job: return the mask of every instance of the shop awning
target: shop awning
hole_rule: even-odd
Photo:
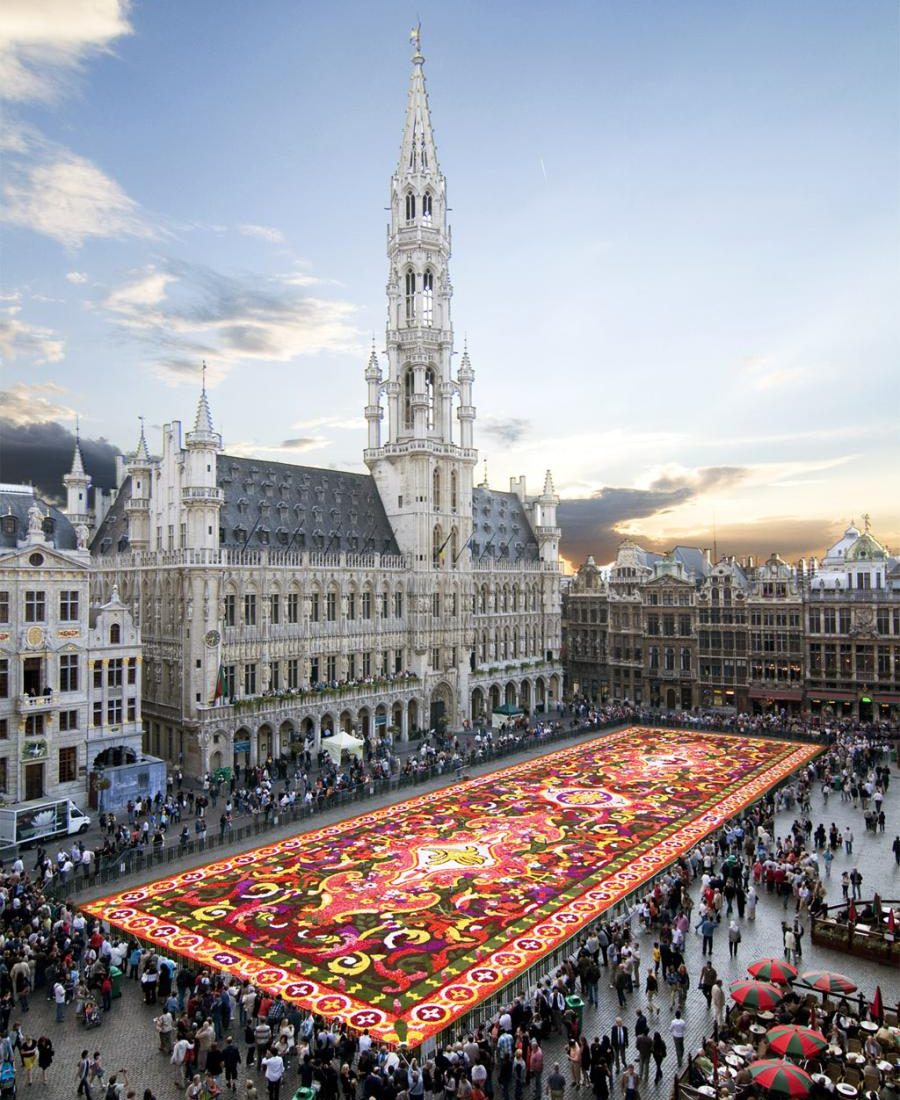
[[[768,699],[782,701],[802,701],[804,693],[802,688],[782,688],[778,687],[764,688],[752,687],[749,691],[749,697],[755,699]]]
[[[877,693],[872,696],[873,702],[879,704],[900,704],[900,693]]]

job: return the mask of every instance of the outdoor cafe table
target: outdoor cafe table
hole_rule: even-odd
[[[879,1028],[879,1024],[869,1021],[864,1021],[859,1024],[859,1029],[873,1034],[877,1032]]]
[[[858,1090],[853,1086],[844,1082],[839,1082],[836,1086],[836,1090],[841,1096],[850,1098],[858,1096]]]
[[[850,1065],[855,1065],[857,1066],[865,1064],[865,1056],[857,1052],[852,1051],[847,1053],[846,1060]]]

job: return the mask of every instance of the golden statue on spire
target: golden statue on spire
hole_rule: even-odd
[[[421,22],[419,21],[415,27],[411,29],[409,37],[410,42],[415,46],[415,57],[421,56],[420,50]]]

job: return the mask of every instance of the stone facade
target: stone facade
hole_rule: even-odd
[[[83,804],[88,793],[96,803],[97,782],[105,769],[131,764],[140,757],[142,740],[140,635],[132,617],[114,589],[102,604],[90,603],[92,568],[85,527],[73,528],[64,515],[36,499],[30,486],[0,486],[0,769],[0,796],[11,802],[42,798],[70,797]]]
[[[415,50],[400,157],[390,185],[387,312],[384,357],[373,351],[365,368],[368,475],[235,458],[226,454],[204,388],[190,432],[175,421],[163,427],[161,454],[151,457],[144,434],[124,465],[128,476],[92,542],[98,591],[117,589],[139,617],[146,651],[145,710],[148,749],[200,771],[289,755],[334,729],[403,737],[445,722],[453,729],[508,701],[534,711],[561,697],[558,498],[548,471],[541,493],[529,496],[523,478],[513,478],[508,492],[475,485],[474,370],[466,349],[454,374],[446,184],[437,161],[420,52]]]
[[[566,589],[564,619],[567,684],[570,691],[598,700],[626,700],[664,709],[717,708],[747,712],[775,709],[874,719],[900,716],[900,565],[867,529],[862,533],[852,525],[822,559],[791,566],[775,553],[762,565],[725,558],[713,565],[706,550],[679,546],[663,557],[629,542],[623,543],[612,566],[601,568],[589,557]]]

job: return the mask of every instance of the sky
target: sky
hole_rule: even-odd
[[[114,451],[134,449],[143,415],[152,451],[165,421],[193,419],[205,358],[211,407],[229,453],[362,471],[366,362],[373,337],[383,347],[388,186],[399,152],[410,64],[409,27],[419,16],[433,124],[451,206],[454,332],[467,341],[475,373],[476,439],[493,488],[524,472],[536,492],[549,465],[562,501],[563,553],[569,562],[610,559],[625,536],[661,550],[676,543],[716,546],[720,554],[819,554],[847,524],[867,513],[881,541],[900,549],[900,10],[894,1],[775,3],[441,3],[154,0],[6,0],[0,8],[0,356],[0,478],[49,485],[69,463],[76,417],[93,476],[108,480]]]

